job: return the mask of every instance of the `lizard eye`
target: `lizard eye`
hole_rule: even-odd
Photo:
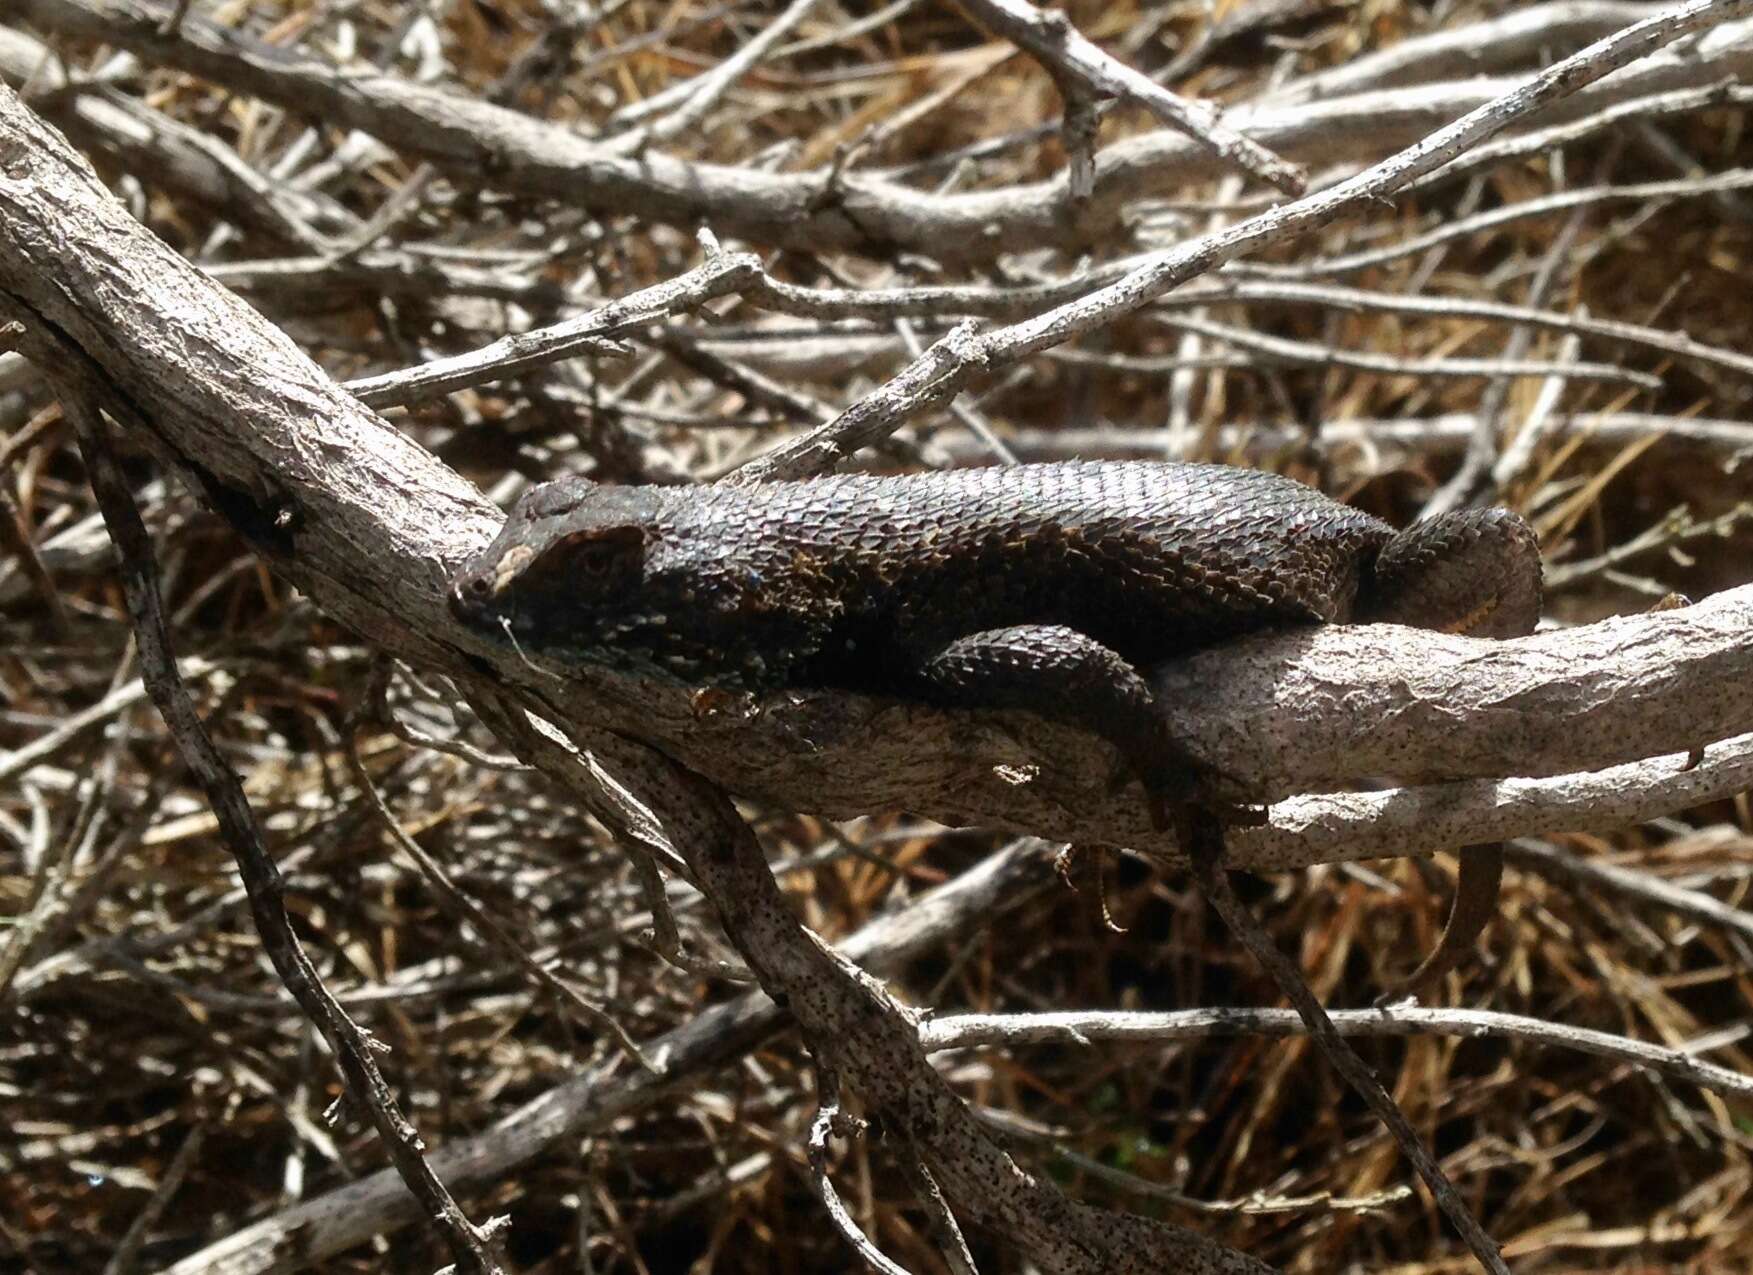
[[[605,542],[599,542],[582,546],[578,558],[578,565],[581,571],[588,576],[603,576],[611,570],[620,555],[616,546]]]
[[[484,576],[476,576],[467,581],[466,587],[469,593],[476,597],[485,597],[490,591],[490,581]]]

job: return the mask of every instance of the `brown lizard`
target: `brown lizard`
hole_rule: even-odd
[[[1402,531],[1281,475],[1211,464],[1064,463],[886,477],[844,476],[750,485],[611,487],[572,477],[533,488],[516,506],[496,540],[455,574],[452,607],[467,624],[537,655],[651,671],[695,685],[761,691],[792,687],[838,687],[908,696],[940,704],[1024,709],[1084,727],[1112,741],[1144,787],[1159,827],[1179,805],[1216,805],[1208,775],[1168,730],[1141,669],[1248,634],[1315,623],[1389,622],[1500,638],[1532,631],[1542,602],[1538,544],[1525,521],[1501,508],[1450,513]],[[1502,849],[1465,848],[1456,903],[1441,942],[1406,986],[1434,979],[1467,951],[1495,909]]]

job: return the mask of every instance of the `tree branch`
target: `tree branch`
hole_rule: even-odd
[[[413,158],[433,163],[468,184],[563,199],[571,204],[691,229],[702,222],[746,240],[809,251],[915,252],[944,260],[976,262],[1049,244],[1074,249],[1120,233],[1128,207],[1141,198],[1171,196],[1214,169],[1209,151],[1175,132],[1161,132],[1111,145],[1098,154],[1090,197],[1068,218],[1063,179],[963,194],[924,192],[877,176],[786,173],[684,161],[653,150],[632,159],[575,131],[453,92],[383,74],[361,74],[298,51],[274,47],[192,16],[167,35],[162,7],[139,0],[14,0],[18,14],[51,29],[119,45],[158,65],[171,65],[314,117],[360,129]],[[1225,113],[1228,125],[1271,151],[1312,165],[1406,145],[1445,122],[1528,83],[1527,77],[1461,80],[1336,99],[1318,92],[1308,101],[1244,105]],[[1660,58],[1575,99],[1567,110],[1582,113],[1640,94],[1696,85],[1753,70],[1753,29],[1736,28],[1678,57]],[[1535,30],[1551,26],[1561,36],[1600,29],[1543,15]],[[1647,7],[1624,5],[1616,8],[1647,15]]]

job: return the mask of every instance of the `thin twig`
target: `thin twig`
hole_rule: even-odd
[[[1222,1006],[1156,1013],[1102,1011],[945,1015],[921,1024],[921,1041],[930,1052],[979,1046],[1014,1048],[1031,1043],[1090,1047],[1096,1042],[1165,1043],[1221,1036],[1256,1035],[1281,1039],[1310,1034],[1308,1025],[1296,1010]],[[1494,1011],[1404,1004],[1385,1008],[1328,1011],[1334,1029],[1344,1036],[1384,1038],[1436,1035],[1522,1040],[1556,1049],[1570,1049],[1635,1066],[1730,1097],[1753,1097],[1753,1076],[1699,1059],[1693,1049],[1670,1047],[1594,1029],[1575,1027],[1527,1015]],[[1543,856],[1525,860],[1537,870],[1549,870]]]
[[[819,0],[791,0],[790,4],[756,35],[742,42],[737,51],[689,84],[687,97],[672,113],[653,124],[616,139],[610,147],[621,154],[636,153],[650,144],[668,142],[698,124],[727,91],[812,12]]]
[[[577,354],[622,355],[631,351],[608,337],[644,328],[657,319],[737,290],[760,273],[759,260],[748,254],[715,254],[687,273],[619,299],[550,327],[504,337],[478,349],[400,371],[349,381],[345,388],[372,407],[405,405],[454,390],[502,380]]]
[[[283,981],[324,1036],[345,1079],[348,1093],[366,1111],[404,1182],[423,1203],[460,1269],[480,1275],[500,1275],[501,1267],[493,1254],[510,1219],[499,1216],[478,1227],[467,1218],[425,1159],[420,1135],[401,1113],[371,1054],[380,1046],[355,1025],[325,986],[299,941],[284,907],[283,884],[238,780],[212,742],[194,708],[170,650],[151,560],[150,542],[120,468],[110,452],[96,410],[78,387],[62,384],[62,405],[78,434],[89,477],[123,565],[124,590],[134,622],[145,684],[186,761],[206,792],[223,838],[237,861],[263,947]]]
[[[587,1000],[577,989],[534,959],[510,932],[453,883],[442,867],[402,827],[380,793],[359,752],[357,735],[364,725],[363,719],[352,721],[347,753],[354,777],[396,843],[413,862],[449,912],[472,925],[480,937],[587,1021],[606,1033],[632,1061],[656,1075],[660,1071],[611,1013]]]
[[[1487,385],[1478,405],[1475,431],[1453,476],[1431,496],[1420,512],[1420,518],[1434,518],[1494,495],[1495,462],[1499,457],[1498,430],[1509,399],[1511,382],[1508,376],[1498,376]],[[1570,253],[1581,224],[1580,214],[1574,212],[1562,231],[1552,240],[1528,286],[1526,305],[1531,309],[1541,309]],[[1520,325],[1511,331],[1505,354],[1511,359],[1523,358],[1533,341],[1532,328]],[[1525,431],[1531,436],[1520,451],[1525,455],[1539,429]],[[1566,379],[1577,377],[1576,368],[1566,369]]]
[[[140,1210],[104,1268],[103,1275],[131,1275],[146,1239],[178,1191],[200,1152],[209,1128],[205,1122],[194,1126],[179,1146],[161,1175],[146,1206]]]
[[[1076,30],[1062,11],[1039,9],[1025,0],[956,0],[977,22],[1001,34],[1039,60],[1060,85],[1069,109],[1074,95],[1090,100],[1118,98],[1137,102],[1166,125],[1193,139],[1215,156],[1287,194],[1300,195],[1307,186],[1304,170],[1221,123],[1219,112],[1208,104],[1184,98],[1101,50]]]
[[[1648,18],[1557,63],[1525,85],[1473,111],[1352,179],[1165,252],[1115,283],[1037,317],[978,336],[970,324],[956,328],[895,377],[821,429],[784,444],[738,470],[732,481],[751,482],[826,472],[859,448],[888,435],[910,416],[954,397],[976,374],[991,371],[1113,321],[1195,277],[1243,254],[1324,226],[1352,207],[1388,196],[1491,135],[1689,32],[1753,11],[1753,0],[1693,0],[1689,3]]]
[[[1659,377],[1611,364],[1597,363],[1558,364],[1551,361],[1528,359],[1513,349],[1496,358],[1409,358],[1327,346],[1245,330],[1231,325],[1194,317],[1167,314],[1161,319],[1165,326],[1214,339],[1257,354],[1265,364],[1349,368],[1395,376],[1458,378],[1486,378],[1496,382],[1549,377],[1560,373],[1578,380],[1628,385],[1647,390],[1661,390],[1663,383]]]
[[[1283,279],[1326,278],[1355,273],[1417,255],[1454,240],[1500,229],[1507,225],[1575,209],[1620,204],[1648,205],[1657,202],[1753,188],[1753,169],[1743,168],[1689,178],[1574,189],[1514,203],[1463,218],[1455,218],[1432,230],[1380,248],[1330,257],[1314,257],[1295,266],[1248,267],[1262,277]]]
[[[1324,1055],[1381,1120],[1433,1194],[1439,1206],[1481,1265],[1495,1275],[1511,1275],[1493,1240],[1487,1235],[1381,1082],[1343,1038],[1294,965],[1289,961],[1233,892],[1224,863],[1223,825],[1202,810],[1185,810],[1178,820],[1178,829],[1202,893],[1290,1001]]]
[[[851,1135],[861,1130],[842,1113],[838,1097],[839,1085],[837,1075],[830,1065],[817,1061],[818,1112],[812,1122],[807,1145],[812,1184],[833,1225],[847,1243],[870,1268],[884,1275],[911,1275],[906,1270],[888,1259],[864,1233],[853,1219],[833,1186],[828,1163],[828,1139],[832,1133],[841,1132]]]

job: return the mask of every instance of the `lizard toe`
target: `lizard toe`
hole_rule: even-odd
[[[1110,791],[1119,791],[1135,780],[1142,785],[1153,831],[1163,831],[1174,826],[1174,811],[1181,807],[1198,807],[1230,826],[1253,827],[1266,823],[1265,807],[1236,800],[1234,795],[1247,789],[1232,776],[1197,761],[1162,726],[1155,723],[1142,740],[1122,747],[1120,763],[1111,777]]]

